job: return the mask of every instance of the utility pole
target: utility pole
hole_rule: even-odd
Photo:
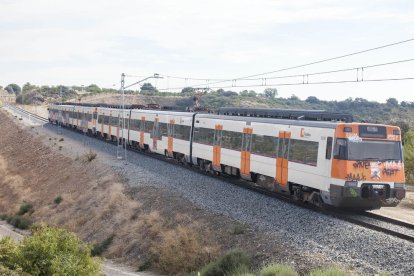
[[[122,160],[122,159],[127,160],[127,150],[126,152],[127,147],[126,142],[127,142],[124,136],[125,124],[125,119],[124,115],[125,107],[125,75],[123,72],[121,75],[121,87],[120,92],[122,95],[122,102],[120,106],[120,111],[118,117],[118,128],[121,127],[121,137],[118,137],[117,150],[117,159]],[[125,156],[122,156],[122,149],[123,151],[123,155]]]

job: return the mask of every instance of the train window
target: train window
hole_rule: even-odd
[[[168,132],[167,123],[161,123],[160,121],[159,126],[159,132],[160,138],[163,136],[167,137],[168,136]]]
[[[252,139],[252,148],[251,152],[254,154],[260,155],[268,157],[276,158],[278,153],[278,139],[277,137],[267,136],[263,135],[253,134]]]
[[[144,127],[145,125],[144,132],[148,133],[152,133],[154,125],[154,122],[152,121],[145,121]]]
[[[230,149],[234,150],[241,151],[242,143],[242,133],[238,132],[228,131],[222,131],[221,143],[221,147],[223,148]]]
[[[105,125],[109,125],[109,123],[110,117],[108,116],[104,116],[104,123]]]
[[[348,158],[347,139],[339,138],[337,138],[335,143],[334,150],[334,158],[336,159],[347,160]]]
[[[299,140],[295,139],[291,139],[290,141],[289,154],[289,161],[313,166],[317,166],[318,148],[319,144],[318,142]]]
[[[150,134],[150,138],[157,138],[155,139],[160,140],[159,131],[159,124],[158,122],[154,122],[154,124],[152,132]]]
[[[195,128],[194,131],[194,142],[197,143],[205,144],[209,145],[213,145],[214,129],[205,128],[201,128],[201,127],[199,128]]]
[[[183,140],[188,141],[189,141],[190,135],[190,130],[191,128],[192,127],[183,125],[175,124],[174,127],[174,138]]]
[[[134,131],[139,131],[140,129],[140,120],[135,119],[131,119],[130,122],[130,129]]]
[[[326,159],[330,160],[332,156],[332,149],[333,139],[332,137],[328,137],[327,139],[326,154]]]

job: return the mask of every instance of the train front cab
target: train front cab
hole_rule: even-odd
[[[332,205],[343,208],[360,209],[377,209],[381,207],[389,207],[396,206],[405,196],[405,190],[404,186],[405,180],[400,128],[394,126],[361,124],[351,123],[353,124],[338,124],[336,129],[331,172],[330,199]]]

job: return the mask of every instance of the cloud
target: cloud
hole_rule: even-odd
[[[312,1],[298,0],[294,1],[266,0],[250,1],[246,0],[206,1],[180,0],[172,1],[150,0],[90,1],[36,0],[0,0],[0,73],[5,82],[15,81],[21,83],[26,81],[56,83],[62,82],[73,83],[80,81],[97,83],[101,85],[112,85],[121,72],[140,74],[162,73],[209,77],[234,77],[262,72],[319,59],[333,55],[374,46],[414,35],[413,23],[414,19],[413,4],[408,1],[330,1],[320,0]],[[406,55],[409,51],[402,50],[399,54]]]

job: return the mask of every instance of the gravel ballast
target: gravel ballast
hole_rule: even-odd
[[[89,150],[96,151],[99,161],[109,165],[127,179],[130,187],[151,186],[168,190],[187,199],[201,208],[218,214],[227,216],[249,225],[259,231],[263,231],[286,244],[311,255],[320,254],[332,261],[340,263],[364,273],[374,273],[382,271],[386,271],[396,275],[414,275],[414,247],[412,243],[371,230],[328,216],[309,210],[257,193],[235,186],[222,180],[202,175],[182,167],[171,164],[133,152],[127,152],[128,162],[116,159],[116,146],[94,138],[88,137],[70,130],[62,129],[62,135],[65,141],[62,153],[74,156],[80,156]],[[47,125],[43,128],[47,134],[57,136],[57,127],[52,125]]]

